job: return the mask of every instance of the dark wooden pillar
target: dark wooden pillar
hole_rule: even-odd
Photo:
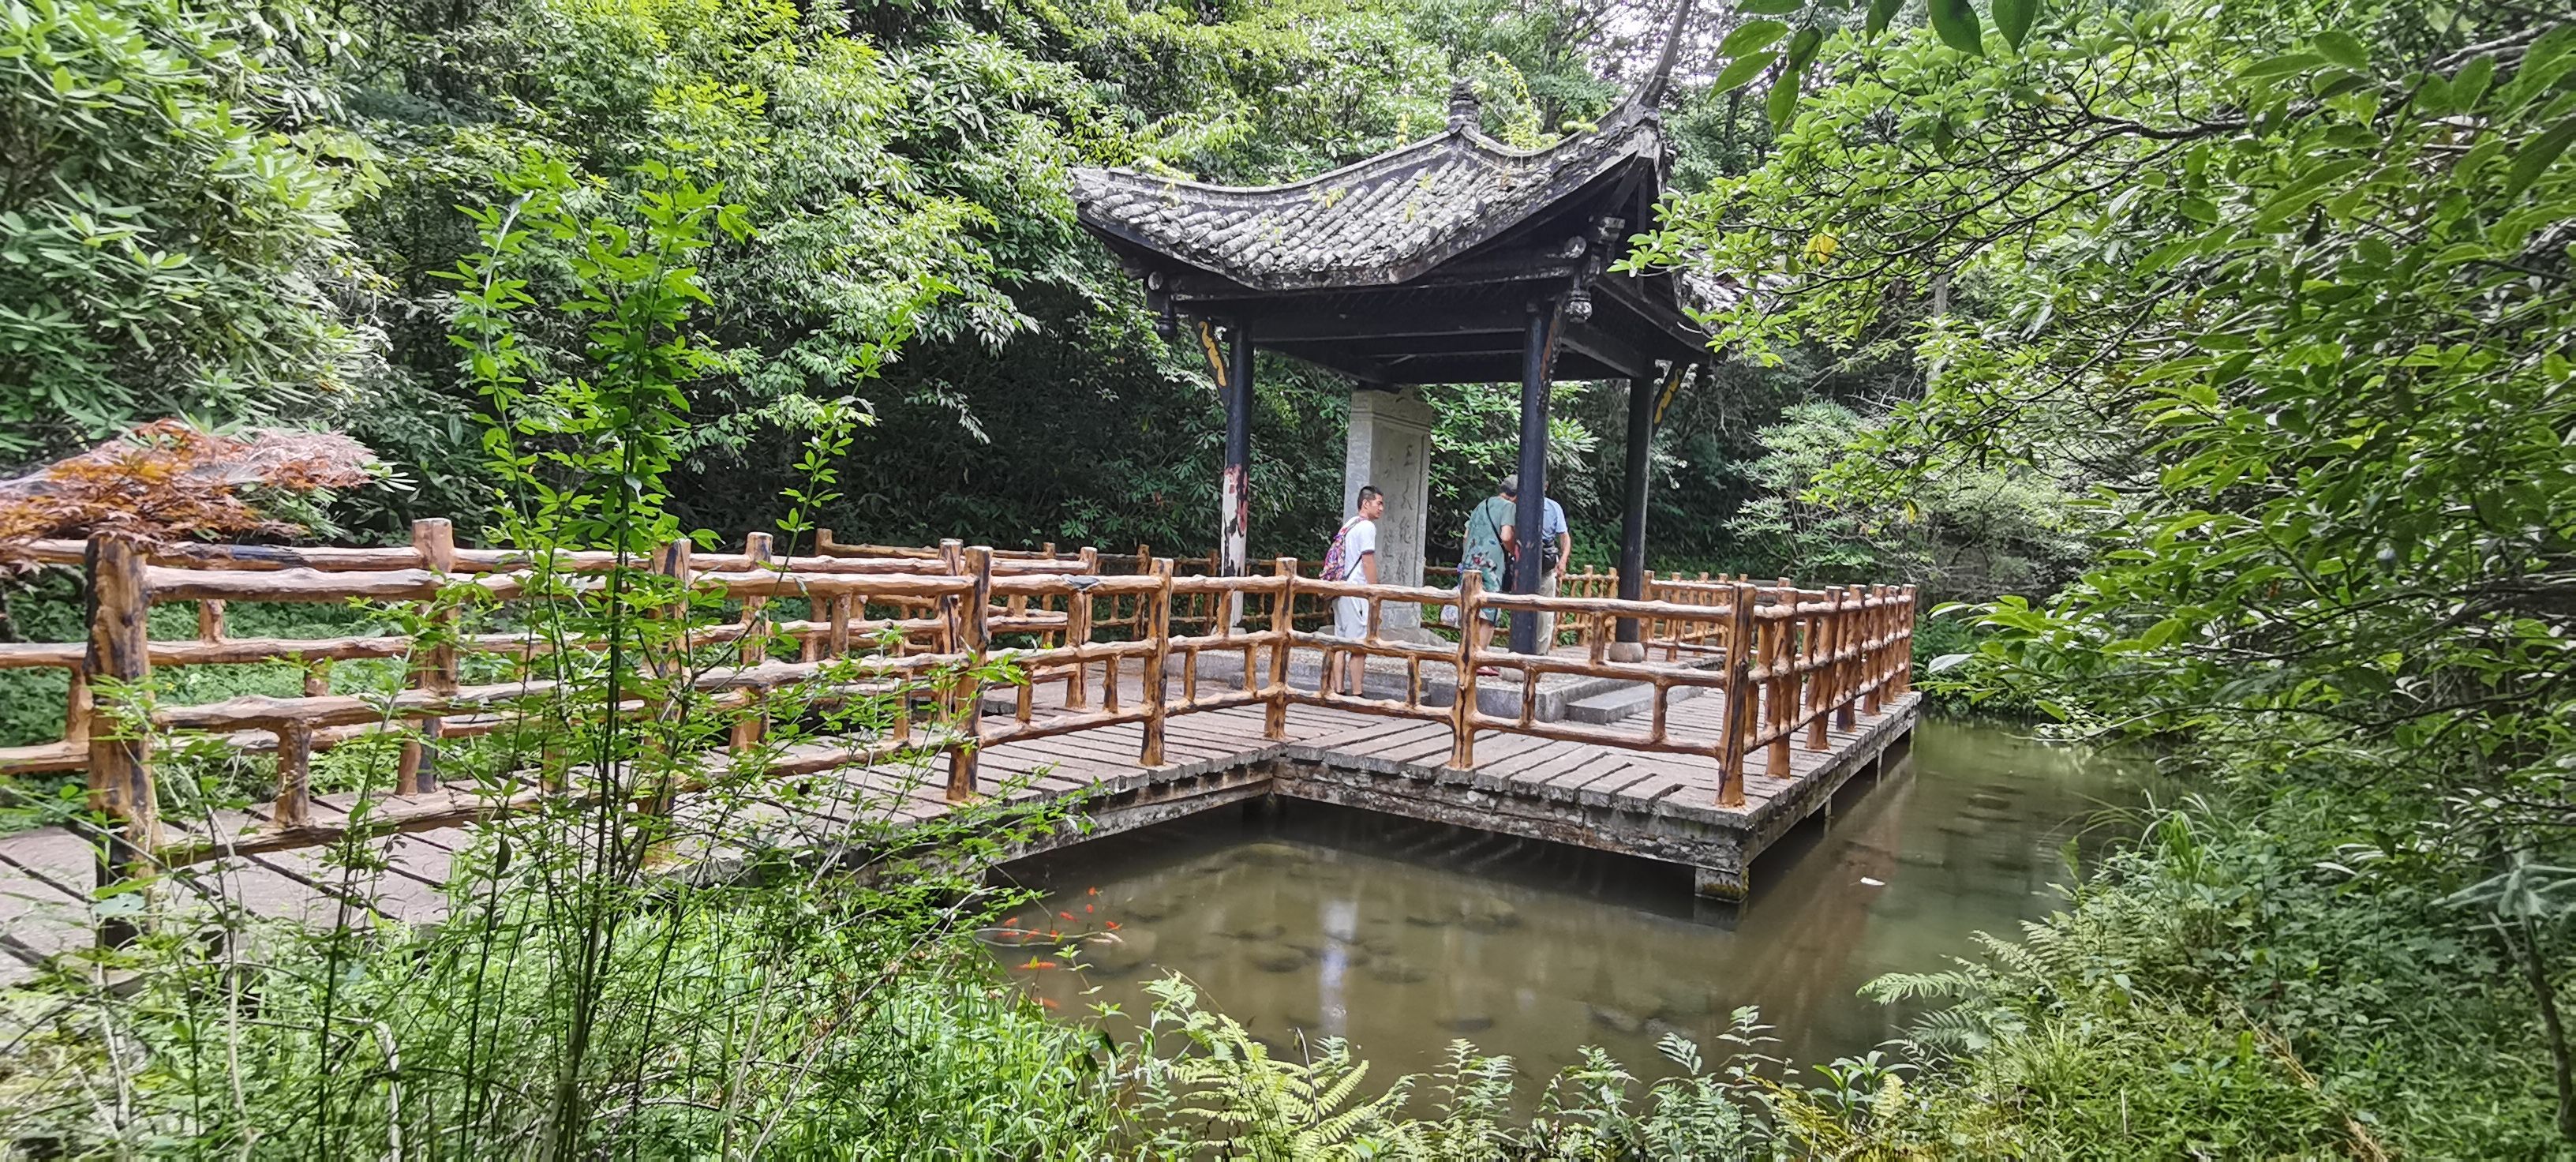
[[[1543,563],[1542,534],[1545,496],[1549,401],[1552,358],[1562,307],[1562,300],[1547,300],[1534,304],[1529,314],[1525,338],[1518,474],[1521,482],[1515,517],[1516,557],[1512,593],[1536,593]],[[1510,646],[1514,652],[1528,654],[1544,652],[1538,637],[1538,618],[1518,611],[1512,615]]]
[[[1226,324],[1227,347],[1222,362],[1217,366],[1219,390],[1224,403],[1226,424],[1223,448],[1219,572],[1229,577],[1247,574],[1250,421],[1253,404],[1253,347],[1243,322],[1238,319]]]
[[[1661,383],[1633,378],[1628,381],[1628,410],[1626,431],[1623,524],[1617,567],[1619,573],[1616,596],[1621,600],[1640,600],[1643,590],[1649,471],[1654,414]],[[1642,644],[1642,624],[1637,618],[1619,618],[1615,630],[1615,642],[1632,646]],[[1677,362],[1668,374],[1677,377],[1683,369]]]

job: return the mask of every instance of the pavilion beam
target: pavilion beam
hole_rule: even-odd
[[[1383,386],[1390,383],[1390,374],[1386,366],[1377,360],[1339,349],[1323,350],[1300,346],[1273,346],[1272,350],[1287,357],[1348,376],[1366,385]]]
[[[1333,352],[1351,357],[1376,359],[1463,356],[1502,357],[1516,371],[1523,340],[1520,323],[1516,320],[1509,330],[1494,332],[1480,331],[1433,335],[1376,336],[1355,334],[1336,339],[1279,340],[1265,327],[1261,328],[1261,347],[1300,357],[1315,351]]]
[[[1652,363],[1643,352],[1611,335],[1598,326],[1587,324],[1565,327],[1561,342],[1566,351],[1582,355],[1618,373],[1618,377],[1643,380],[1651,377]]]
[[[1668,309],[1658,310],[1646,300],[1640,289],[1615,278],[1602,278],[1592,284],[1598,300],[1632,316],[1659,334],[1666,343],[1686,351],[1701,351],[1706,341],[1706,336],[1694,333],[1686,319]]]
[[[1581,263],[1552,250],[1513,249],[1469,259],[1452,259],[1406,279],[1400,271],[1390,271],[1388,286],[1399,282],[1411,288],[1490,286],[1515,283],[1561,283],[1581,274]],[[1306,287],[1256,288],[1223,276],[1200,271],[1174,271],[1167,282],[1176,302],[1185,308],[1195,302],[1209,309],[1229,300],[1276,302],[1289,298],[1349,293],[1351,287],[1337,284]],[[1136,244],[1150,248],[1151,244],[1136,240]]]
[[[1511,592],[1526,594],[1538,593],[1543,561],[1542,534],[1546,483],[1549,399],[1553,357],[1563,312],[1563,300],[1552,298],[1532,304],[1528,316],[1523,361],[1519,463],[1520,493],[1515,510],[1516,567]],[[1538,638],[1538,617],[1515,611],[1512,617],[1510,649],[1524,655],[1545,652]]]
[[[1390,385],[1436,385],[1515,382],[1520,376],[1522,360],[1519,351],[1495,355],[1449,355],[1391,358],[1386,361],[1380,382]],[[1558,345],[1551,378],[1574,380],[1601,380],[1622,378],[1623,371],[1597,364],[1587,357]]]
[[[1265,309],[1255,315],[1264,345],[1308,342],[1393,341],[1491,335],[1500,349],[1517,349],[1522,325],[1522,312],[1510,304],[1488,305],[1479,303],[1436,309],[1413,306],[1319,309]]]

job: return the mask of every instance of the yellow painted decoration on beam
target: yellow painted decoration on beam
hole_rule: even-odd
[[[1676,363],[1672,367],[1656,402],[1652,421],[1654,426],[1660,428],[1664,421],[1666,411],[1678,394],[1689,374],[1698,365]]]
[[[1229,386],[1227,380],[1226,362],[1216,337],[1216,329],[1213,321],[1203,319],[1198,322],[1197,329],[1204,356],[1209,364],[1213,378],[1221,390]]]

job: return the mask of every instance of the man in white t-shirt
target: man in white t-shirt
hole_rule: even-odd
[[[1358,493],[1357,514],[1345,522],[1341,532],[1342,550],[1337,575],[1326,580],[1378,584],[1379,575],[1377,548],[1378,522],[1385,508],[1383,493],[1373,486],[1363,486]],[[1366,659],[1336,650],[1327,664],[1326,687],[1336,693],[1359,694],[1364,684]],[[1368,603],[1364,598],[1345,596],[1334,600],[1334,637],[1357,642],[1367,634]]]

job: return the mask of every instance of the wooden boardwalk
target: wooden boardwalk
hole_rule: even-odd
[[[640,665],[687,684],[711,711],[730,714],[724,751],[752,754],[775,706],[793,716],[802,696],[901,688],[916,706],[975,706],[974,720],[905,720],[905,735],[789,748],[754,787],[679,795],[665,861],[716,878],[757,854],[834,861],[903,844],[903,830],[994,799],[1064,801],[1099,835],[1273,794],[1653,858],[1691,868],[1700,894],[1741,901],[1752,859],[1909,735],[1920,703],[1909,687],[1915,595],[1907,588],[1649,580],[1643,599],[1486,593],[1472,571],[1453,590],[1312,580],[1283,558],[1265,575],[1178,577],[1167,559],[1133,575],[1103,574],[1096,553],[1004,553],[947,542],[936,553],[823,547],[820,555],[779,557],[758,533],[738,553],[700,552],[684,539],[645,560],[597,551],[527,555],[455,546],[447,521],[422,520],[408,548],[152,545],[118,534],[34,546],[40,561],[83,567],[92,597],[87,642],[0,644],[0,668],[56,667],[72,677],[60,742],[0,749],[0,775],[82,769],[92,805],[115,823],[102,845],[58,827],[0,838],[0,977],[93,941],[99,877],[154,873],[162,896],[302,924],[440,922],[453,869],[491,819],[538,805],[555,792],[518,782],[479,790],[439,784],[435,755],[451,741],[491,734],[565,696],[531,660],[597,641],[541,639],[497,610],[553,583],[604,595],[598,576],[622,573],[731,611],[694,621]],[[276,757],[275,794],[259,809],[182,817],[154,773],[164,732]],[[454,635],[270,640],[227,633],[232,604],[355,600],[414,603]],[[134,703],[158,668],[283,662],[302,669],[301,695],[245,695],[197,705]],[[1570,641],[1543,658],[1381,630],[1402,609],[1458,624],[1550,613]],[[404,732],[391,787],[367,803],[311,793],[315,754],[387,729]],[[404,678],[390,699],[333,684],[330,663],[396,659]],[[1365,698],[1316,690],[1316,662],[1327,653],[1369,674]],[[195,605],[194,638],[153,639],[154,606]],[[361,816],[377,858],[354,870],[328,856]],[[1301,629],[1334,602],[1361,607],[1357,637]],[[1018,687],[984,685],[1000,663],[1026,678]],[[149,715],[152,733],[115,730],[122,714]],[[467,685],[466,654],[498,660]]]
[[[1284,739],[1265,738],[1263,708],[1251,706],[1174,716],[1167,722],[1163,765],[1138,764],[1143,726],[1131,723],[988,747],[980,758],[985,777],[1015,799],[1080,796],[1091,831],[1040,842],[1032,850],[1190,815],[1267,794],[1330,803],[1691,865],[1703,893],[1741,899],[1752,859],[1908,737],[1918,714],[1919,696],[1909,692],[1829,733],[1829,750],[1796,749],[1786,778],[1768,769],[1762,751],[1746,756],[1745,805],[1721,807],[1717,766],[1706,758],[1491,731],[1480,733],[1474,770],[1447,768],[1453,736],[1445,723],[1302,705],[1289,708]],[[450,827],[376,837],[385,870],[366,874],[327,865],[316,848],[236,855],[195,864],[171,876],[181,891],[270,918],[325,925],[376,915],[404,924],[435,924],[445,913],[444,887],[456,858],[474,839],[466,829]],[[90,896],[97,854],[86,840],[56,826],[0,839],[0,982],[25,978],[47,957],[91,943]],[[937,784],[916,767],[870,766],[827,772],[822,794],[770,805],[779,842],[824,848],[851,831],[857,813],[900,823],[931,819],[952,810]],[[1714,731],[1723,714],[1722,697],[1678,701],[1670,710],[1673,727]],[[317,818],[345,818],[350,796],[316,798]],[[218,825],[257,821],[249,814]]]

